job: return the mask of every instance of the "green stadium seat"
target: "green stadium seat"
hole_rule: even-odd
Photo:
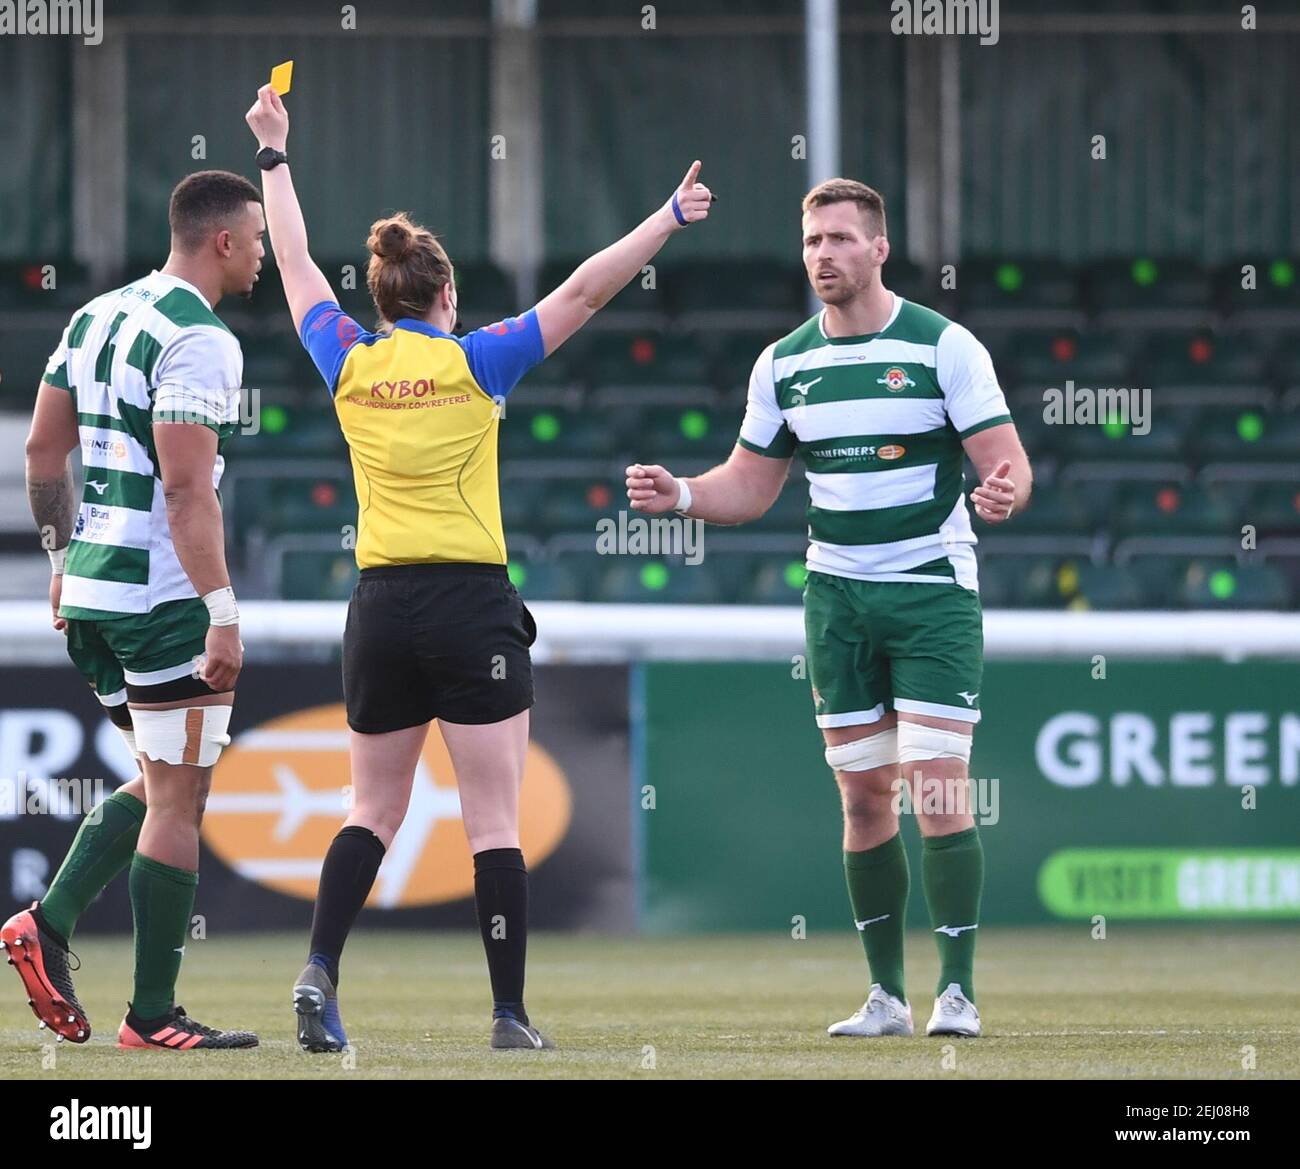
[[[1191,455],[1202,461],[1220,461],[1243,462],[1254,460],[1292,460],[1300,450],[1300,416],[1276,413],[1250,406],[1207,409],[1199,416],[1195,434],[1189,445]]]
[[[804,304],[805,277],[799,265],[775,261],[714,259],[688,261],[662,267],[660,274],[670,312],[679,313],[749,310],[798,313]]]
[[[1286,609],[1291,607],[1292,599],[1290,585],[1284,573],[1276,567],[1265,563],[1239,565],[1228,562],[1213,564],[1198,563],[1190,566],[1184,575],[1177,593],[1177,599],[1184,607],[1201,609]]]
[[[258,502],[258,510],[251,525],[272,533],[340,531],[346,525],[356,526],[357,520],[357,504],[353,483],[350,474],[336,477],[287,477],[270,481]],[[247,519],[248,514],[240,498],[241,511]]]
[[[593,412],[539,407],[519,407],[511,398],[499,428],[500,449],[503,459],[522,458],[544,458],[603,457],[609,454],[612,428],[606,419]]]
[[[1258,341],[1247,335],[1215,335],[1202,331],[1180,333],[1156,333],[1151,336],[1137,365],[1145,385],[1165,386],[1176,384],[1257,384],[1264,380],[1265,362]]]
[[[720,583],[714,578],[707,555],[700,563],[692,565],[663,558],[640,556],[618,556],[606,558],[614,561],[600,576],[595,600],[612,603],[721,603],[725,600]]]
[[[1172,483],[1152,483],[1140,488],[1134,486],[1118,501],[1110,516],[1110,525],[1117,534],[1166,535],[1231,535],[1237,520],[1234,510],[1223,496],[1194,485],[1179,485]]]
[[[755,363],[765,348],[782,335],[783,331],[778,329],[729,331],[715,338],[712,366],[714,384],[725,390],[736,390],[743,404],[743,392],[747,387]]]
[[[1055,386],[1063,389],[1068,378],[1078,386],[1093,388],[1126,384],[1127,360],[1117,340],[1111,334],[1095,332],[1083,334],[1061,329],[1025,330],[1015,336],[1004,361],[1009,361],[1016,372],[1018,382],[1036,384],[1040,389]]]
[[[1195,409],[1185,408],[1161,408],[1153,394],[1146,433],[1136,433],[1136,420],[1131,417],[1127,424],[1118,417],[1099,424],[1079,424],[1048,427],[1057,432],[1057,450],[1063,455],[1075,460],[1124,460],[1142,463],[1179,460],[1185,456],[1196,415]]]
[[[1065,265],[1055,259],[975,257],[963,260],[957,267],[957,292],[962,311],[994,309],[1068,309],[1078,307],[1081,299],[1076,275]]]
[[[1140,257],[1129,260],[1111,259],[1091,265],[1085,276],[1087,296],[1093,310],[1099,312],[1129,309],[1176,308],[1205,309],[1212,301],[1212,283],[1209,274],[1192,261],[1179,258]]]
[[[801,605],[803,598],[803,591],[807,576],[804,559],[801,555],[781,558],[766,558],[759,568],[746,595],[738,599],[750,604]]]
[[[1077,566],[1077,589],[1074,596],[1070,597],[1069,607],[1073,609],[1104,610],[1123,610],[1141,608],[1145,605],[1145,596],[1139,581],[1121,567],[1083,563]]]
[[[1300,260],[1290,257],[1278,257],[1271,259],[1252,257],[1222,266],[1216,275],[1216,284],[1221,298],[1231,309],[1238,312],[1264,308],[1300,309]],[[1243,267],[1247,263],[1254,268],[1254,289],[1243,288]]]
[[[887,287],[905,299],[929,305],[937,298],[937,281],[934,273],[925,271],[917,264],[900,258],[891,257],[883,270],[883,281]]]
[[[508,568],[510,578],[519,592],[527,601],[580,601],[586,599],[583,575],[570,564],[511,556]]]
[[[302,456],[339,457],[346,459],[347,447],[334,412],[326,394],[322,392],[316,406],[288,406],[273,402],[262,402],[258,421],[259,431],[254,435],[240,435],[231,444],[231,455],[237,458],[242,450],[255,457]]]
[[[978,555],[981,589],[988,585],[991,595],[999,598],[998,603],[1010,607],[1037,608],[1061,608],[1077,593],[1078,559],[1044,554],[1000,553],[981,550]],[[988,600],[989,607],[996,607],[992,600]]]
[[[594,337],[589,355],[580,373],[594,386],[624,385],[689,386],[706,384],[709,379],[708,364],[696,338],[688,335],[667,335],[645,331],[600,333]]]
[[[738,420],[729,412],[715,412],[704,406],[655,406],[643,410],[638,448],[653,453],[654,460],[670,465],[674,456],[710,458],[721,461],[729,455],[736,442],[738,431]]]
[[[342,550],[338,552],[302,551],[287,551],[283,559],[280,594],[285,600],[344,600],[349,598],[358,576],[353,553]]]
[[[541,497],[535,509],[537,527],[543,531],[570,531],[591,533],[594,541],[596,523],[603,518],[616,517],[618,512],[628,508],[624,485],[608,479],[583,478],[568,480],[545,480],[538,484]]]
[[[1254,524],[1258,534],[1300,536],[1300,482],[1264,484],[1255,489],[1241,511],[1243,522]]]
[[[1104,515],[1098,513],[1095,501],[1075,489],[1057,484],[1039,483],[1034,486],[1030,507],[1014,517],[1015,533],[1025,535],[1062,533],[1077,534],[1090,532],[1104,523]],[[974,483],[968,483],[967,496],[974,487]],[[1026,443],[1026,447],[1032,459],[1034,451]]]

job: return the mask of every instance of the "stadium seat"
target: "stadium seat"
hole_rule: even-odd
[[[486,323],[514,314],[517,310],[514,279],[490,261],[471,261],[453,262],[456,289],[462,312],[467,318],[483,318]]]
[[[660,274],[669,311],[678,314],[724,310],[751,310],[798,313],[804,304],[805,277],[799,264],[757,259],[750,260],[713,259],[688,261],[661,267]]]
[[[975,257],[965,259],[957,265],[957,294],[962,311],[994,309],[1067,309],[1076,307],[1080,301],[1077,277],[1065,264],[1055,259]]]
[[[674,455],[724,460],[734,447],[738,432],[738,420],[699,406],[659,406],[647,408],[642,414],[640,449],[653,452],[655,461],[673,465],[670,461]]]
[[[1127,360],[1116,338],[1109,333],[1091,332],[1083,334],[1061,329],[1025,330],[1015,335],[1005,359],[1014,367],[1018,382],[1037,385],[1041,388],[1054,386],[1063,388],[1068,378],[1078,386],[1093,388],[1126,384]]]
[[[1232,533],[1236,519],[1233,509],[1222,495],[1198,486],[1154,483],[1143,487],[1130,489],[1116,504],[1110,515],[1110,525],[1117,534],[1168,535],[1200,534],[1207,535],[1228,535]]]
[[[703,352],[694,336],[665,334],[643,331],[601,333],[592,342],[590,354],[581,371],[582,376],[591,384],[597,386],[623,385],[686,386],[704,386],[709,380],[708,367]]]
[[[516,557],[511,553],[508,569],[509,576],[517,589],[526,600],[561,601],[578,601],[586,599],[583,576],[570,564]]]
[[[1239,565],[1226,562],[1217,564],[1195,563],[1184,574],[1175,598],[1183,607],[1201,609],[1286,609],[1291,607],[1292,599],[1290,585],[1284,573],[1276,567],[1263,562]]]
[[[611,427],[606,419],[592,412],[520,406],[511,398],[499,428],[499,444],[503,459],[515,458],[604,457],[610,453]]]
[[[1257,384],[1264,379],[1265,361],[1258,342],[1250,335],[1216,335],[1203,331],[1154,332],[1146,344],[1136,366],[1141,372],[1143,383],[1159,387],[1186,384]]]
[[[651,313],[658,314],[664,311],[664,282],[661,272],[657,268],[654,281],[647,286],[647,277],[637,276],[616,295],[603,312],[615,315],[623,313]],[[587,257],[583,255],[550,259],[543,264],[539,273],[537,291],[539,299],[560,286]]]
[[[1262,484],[1255,489],[1241,511],[1243,522],[1254,524],[1258,534],[1300,535],[1300,482]]]
[[[744,603],[758,604],[801,605],[803,598],[803,591],[807,578],[804,557],[765,558],[746,593],[738,599]]]
[[[1201,461],[1222,461],[1279,460],[1294,459],[1300,450],[1300,416],[1267,411],[1247,406],[1242,408],[1221,408],[1205,410],[1199,417],[1196,431],[1189,444],[1189,455]]]
[[[1122,568],[1111,565],[1080,563],[1074,571],[1074,579],[1077,583],[1074,595],[1070,597],[1069,606],[1074,609],[1085,608],[1091,610],[1117,610],[1142,608],[1145,598],[1140,582]]]
[[[618,556],[607,558],[616,561],[601,574],[595,599],[603,602],[618,603],[721,603],[724,599],[722,589],[713,576],[707,555],[699,564],[689,565],[679,560],[638,556]]]
[[[336,553],[313,551],[289,551],[284,554],[279,594],[286,600],[344,600],[350,597],[357,578],[357,571],[353,553],[342,550]]]
[[[1173,308],[1204,309],[1212,302],[1212,284],[1209,274],[1192,261],[1180,258],[1139,257],[1131,260],[1117,259],[1105,260],[1090,266],[1085,276],[1085,287],[1091,308],[1096,312],[1132,309]]]
[[[539,482],[540,498],[535,507],[536,524],[539,532],[574,531],[591,533],[594,541],[595,526],[600,519],[612,517],[628,506],[624,485],[611,480],[587,477],[579,479],[547,480]],[[515,490],[519,489],[523,484],[515,484]]]
[[[1289,257],[1264,258],[1250,257],[1222,266],[1216,274],[1215,283],[1221,300],[1235,312],[1248,312],[1255,309],[1300,309],[1300,260]],[[1254,288],[1243,288],[1243,267],[1249,264],[1254,270]]]
[[[1038,608],[1062,608],[1077,592],[1077,567],[1080,562],[1077,558],[1065,558],[1055,555],[1039,555],[1019,553],[996,553],[982,550],[979,554],[979,571],[982,590],[987,586],[991,592],[985,603],[990,607],[1004,604],[1013,607]]]

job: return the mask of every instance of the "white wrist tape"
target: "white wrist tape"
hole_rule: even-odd
[[[208,609],[211,626],[224,626],[237,625],[239,621],[239,613],[232,587],[225,588],[214,590],[203,596],[202,600]]]
[[[67,551],[66,547],[59,549],[47,550],[52,568],[52,574],[56,576],[65,574],[65,563]]]
[[[674,477],[674,482],[678,485],[679,491],[679,499],[674,510],[680,513],[684,513],[688,511],[692,503],[692,494],[690,488],[684,479]]]

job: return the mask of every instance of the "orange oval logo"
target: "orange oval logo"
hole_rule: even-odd
[[[877,452],[878,457],[883,460],[895,460],[901,458],[906,452],[906,448],[900,445],[893,444],[889,444],[879,448]]]
[[[304,709],[271,720],[239,736],[217,763],[202,830],[204,839],[222,861],[242,876],[278,892],[314,900],[324,854],[348,813],[352,783],[348,750],[349,735],[342,703]],[[473,863],[461,821],[460,802],[449,755],[436,722],[430,731],[417,767],[405,821],[386,853],[367,905],[382,908],[410,907],[454,901],[473,894]],[[570,823],[572,803],[569,787],[560,767],[544,749],[530,742],[520,800],[520,844],[531,866],[539,862],[557,848]]]

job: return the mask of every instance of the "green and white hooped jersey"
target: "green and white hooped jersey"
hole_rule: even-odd
[[[46,369],[45,381],[72,392],[78,417],[84,478],[83,497],[66,560],[60,613],[67,618],[92,619],[146,613],[162,603],[197,596],[177,558],[170,533],[153,435],[154,421],[190,422],[207,426],[218,434],[218,451],[238,426],[243,357],[238,342],[196,288],[179,278],[155,271],[145,278],[95,298],[75,313]],[[224,464],[219,452],[214,469],[214,489],[219,483]]]
[[[964,498],[961,440],[985,428],[1012,421],[986,348],[966,329],[931,310],[894,295],[894,312],[880,333],[855,337],[826,337],[820,313],[763,351],[753,368],[739,441],[746,450],[784,459],[798,452],[805,461],[810,492],[808,570],[855,579],[956,584],[977,591],[976,541]]]

